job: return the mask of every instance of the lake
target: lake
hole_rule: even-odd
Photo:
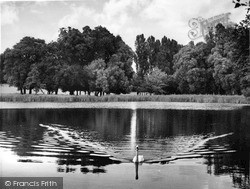
[[[64,188],[167,188],[226,188],[249,188],[250,162],[250,106],[226,104],[167,103],[145,102],[129,103],[71,103],[67,104],[53,103],[1,103],[0,116],[1,121],[0,132],[0,151],[1,155],[0,172],[2,177],[26,176],[47,177],[63,177],[64,183]],[[139,154],[144,156],[145,162],[141,164],[134,164],[132,160],[136,152],[136,145],[139,145]]]

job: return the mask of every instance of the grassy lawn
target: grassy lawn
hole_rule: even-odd
[[[242,95],[189,95],[191,94],[185,95],[136,95],[136,93],[133,93],[125,95],[111,95],[99,96],[97,97],[92,95],[90,96],[87,95],[71,96],[66,93],[59,92],[59,95],[49,95],[40,93],[36,95],[35,94],[29,95],[30,94],[22,95],[13,87],[10,87],[6,84],[0,86],[1,91],[0,100],[2,102],[121,102],[144,101],[168,102],[186,102],[209,103],[225,103],[246,104],[250,104],[250,98],[246,98]]]

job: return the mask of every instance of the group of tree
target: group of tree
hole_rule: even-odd
[[[195,45],[192,41],[187,45],[183,47],[177,44],[174,40],[170,40],[164,37],[161,42],[155,39],[151,36],[146,40],[143,35],[138,35],[135,42],[136,48],[136,56],[135,60],[137,73],[134,77],[134,88],[138,93],[147,92],[157,94],[168,94],[172,93],[179,94],[243,94],[250,97],[250,85],[249,64],[250,60],[249,55],[249,39],[250,17],[248,14],[244,20],[236,26],[226,27],[219,23],[206,37],[204,42],[200,42]]]
[[[10,85],[17,87],[22,94],[26,94],[26,90],[33,91],[46,90],[49,94],[53,93],[57,94],[58,90],[67,91],[71,94],[77,94],[82,91],[89,94],[93,92],[100,95],[112,93],[119,94],[134,91],[138,93],[146,92],[152,94],[243,94],[246,96],[250,96],[249,55],[249,39],[250,17],[248,14],[245,19],[238,25],[229,27],[225,27],[220,23],[206,36],[205,41],[195,44],[191,41],[188,45],[182,46],[175,41],[164,36],[160,41],[153,36],[151,36],[146,39],[143,34],[136,36],[135,47],[135,52],[124,42],[120,36],[115,36],[109,32],[106,28],[99,26],[93,29],[87,26],[80,31],[74,28],[61,28],[57,41],[46,44],[45,40],[29,37],[25,37],[10,49],[6,49],[1,55],[0,69],[1,67],[0,77],[1,83],[6,82]],[[133,71],[132,66],[134,60],[136,67],[136,72]]]
[[[7,48],[1,56],[1,82],[5,81],[9,84],[18,88],[22,94],[26,94],[27,89],[31,94],[33,89],[37,92],[43,89],[47,90],[49,94],[53,92],[57,94],[58,90],[69,91],[71,95],[79,91],[85,91],[86,93],[95,92],[96,94],[111,93],[128,93],[132,88],[132,80],[134,72],[132,68],[133,58],[134,54],[131,48],[124,42],[120,36],[115,36],[109,32],[106,28],[99,26],[93,29],[87,26],[81,32],[77,29],[69,27],[60,29],[60,33],[57,41],[46,44],[44,40],[29,37],[25,37],[18,42],[12,49]]]

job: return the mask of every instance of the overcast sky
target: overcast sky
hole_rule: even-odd
[[[230,12],[230,20],[237,23],[245,18],[246,10],[243,8],[234,9],[234,5],[231,0],[83,0],[81,1],[20,1],[16,2],[10,1],[1,1],[1,53],[7,48],[12,46],[18,42],[25,36],[29,36],[44,39],[48,42],[57,40],[59,28],[71,26],[80,30],[87,25],[93,28],[100,25],[106,27],[109,31],[115,35],[119,34],[128,45],[134,49],[135,36],[142,33],[147,37],[151,35],[160,40],[164,35],[179,42],[184,45],[190,41],[187,34],[189,30],[188,22],[190,18],[202,17],[206,19],[220,14]]]

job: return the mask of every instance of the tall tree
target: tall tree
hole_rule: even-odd
[[[44,55],[42,58],[41,62],[37,64],[37,65],[40,75],[41,80],[44,85],[43,86],[48,92],[48,94],[55,92],[56,95],[60,86],[59,85],[59,75],[58,75],[64,64],[66,64],[66,62],[63,58],[63,57],[59,48],[59,44],[56,42],[52,42],[47,45],[46,46]]]
[[[5,74],[5,78],[7,82],[11,85],[15,86],[20,90],[22,94],[27,92],[26,91],[26,80],[31,69],[32,65],[34,65],[38,62],[40,62],[44,52],[45,41],[40,39],[36,39],[31,37],[24,37],[24,38],[20,40],[20,42],[15,45],[14,45],[13,49],[6,49],[5,54],[4,66]],[[31,94],[32,87],[29,87],[30,92]]]
[[[4,61],[5,57],[4,53],[1,53],[0,58],[0,84],[1,84],[5,83],[4,76]]]
[[[160,50],[160,42],[159,40],[155,40],[155,37],[151,36],[147,38],[148,52],[148,56],[149,66],[150,68],[148,69],[152,70],[155,66],[156,68],[157,55]]]
[[[136,53],[135,57],[136,69],[138,76],[143,78],[149,71],[148,53],[148,50],[146,40],[143,34],[136,36],[135,47],[136,48],[135,53]]]
[[[213,69],[207,62],[207,58],[209,54],[209,50],[207,44],[203,43],[199,43],[195,45],[192,41],[191,43],[181,49],[174,57],[174,67],[175,71],[174,75],[177,83],[178,83],[178,90],[182,93],[195,93],[197,94],[212,93],[211,87],[213,87],[210,80],[212,77],[212,73]]]
[[[240,22],[236,27],[233,33],[235,42],[234,45],[235,52],[233,58],[232,56],[232,61],[235,62],[236,66],[236,77],[238,77],[240,81],[240,89],[242,93],[246,96],[250,96],[250,85],[249,87],[250,79],[249,75],[250,59],[250,55],[249,53],[250,49],[249,40],[250,32],[249,34],[250,28],[250,15],[248,14],[243,21]]]
[[[173,74],[173,57],[179,50],[182,46],[178,44],[175,40],[167,38],[168,37],[164,36],[161,41],[161,45],[159,51],[157,55],[157,61],[156,66],[168,74]]]
[[[79,30],[74,28],[68,27],[67,29],[65,28],[61,28],[58,40],[59,47],[64,60],[68,63],[66,64],[72,65],[74,64],[83,65],[87,64],[85,59],[84,56],[84,55],[87,50],[86,44],[85,42],[85,38],[83,38],[82,34]]]

